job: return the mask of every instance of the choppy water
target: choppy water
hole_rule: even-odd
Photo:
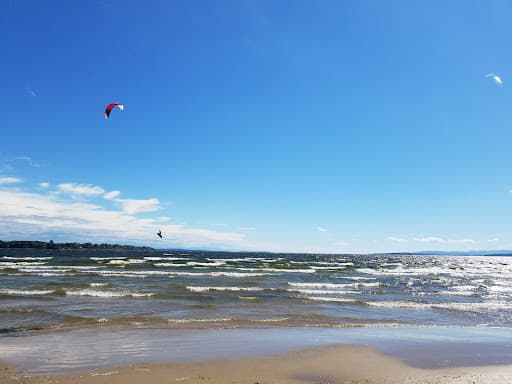
[[[45,329],[100,324],[119,324],[181,328],[304,326],[337,327],[367,325],[401,325],[512,326],[512,257],[373,255],[326,255],[254,253],[133,251],[65,251],[5,249],[0,251],[0,332],[7,334]]]

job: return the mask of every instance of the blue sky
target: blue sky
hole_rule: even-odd
[[[439,1],[146,1],[18,1],[0,3],[0,132],[0,238],[123,242],[150,246],[322,252],[361,252],[511,248],[512,184],[510,145],[512,141],[512,52],[508,47],[512,31],[510,1]],[[122,101],[125,111],[114,110],[108,122],[102,117],[106,103]],[[165,233],[163,242],[154,238],[157,227]],[[487,73],[500,75],[503,84],[496,83]]]

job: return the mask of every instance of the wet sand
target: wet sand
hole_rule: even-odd
[[[512,365],[512,333],[509,328],[498,329],[494,328],[414,327],[391,328],[387,327],[353,328],[288,328],[272,327],[268,328],[172,330],[174,329],[123,327],[101,326],[3,336],[0,339],[0,360],[4,360],[31,374],[48,375],[84,372],[131,364],[188,363],[237,358],[254,358],[285,353],[330,345],[362,345],[371,347],[384,354],[395,357],[409,365],[418,368],[437,369],[460,366]]]
[[[396,358],[382,354],[367,346],[351,345],[335,345],[302,350],[279,355],[271,355],[239,359],[212,360],[204,362],[160,364],[142,364],[117,367],[67,375],[45,376],[32,376],[0,364],[0,383],[5,384],[23,383],[30,384],[52,383],[57,384],[98,384],[102,383],[117,384],[153,383],[202,384],[240,383],[257,384],[271,383],[296,384],[312,383],[319,384],[337,383],[346,384],[398,383],[419,384],[449,384],[462,383],[488,384],[512,383],[512,366],[464,367],[432,370],[416,368],[407,365]]]

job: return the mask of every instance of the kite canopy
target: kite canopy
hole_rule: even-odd
[[[108,119],[112,110],[117,106],[120,110],[124,110],[124,105],[120,103],[111,103],[109,104],[108,104],[105,110],[105,118]]]

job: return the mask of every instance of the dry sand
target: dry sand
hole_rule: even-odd
[[[512,366],[465,367],[436,370],[428,370],[409,367],[397,359],[381,354],[368,347],[362,346],[343,345],[322,347],[279,355],[235,360],[223,360],[198,363],[137,365],[118,367],[84,373],[49,377],[45,376],[34,376],[0,365],[0,383],[5,384],[38,383],[103,384],[133,384],[137,383],[154,384],[222,384],[228,383],[265,384],[279,383],[288,384],[329,384],[383,383],[434,384],[452,383],[477,384],[508,384],[512,383]]]

